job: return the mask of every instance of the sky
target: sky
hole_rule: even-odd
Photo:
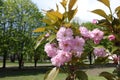
[[[106,11],[108,14],[109,12],[109,11],[107,7],[98,1],[96,0],[78,0],[76,4],[78,7],[78,11],[75,17],[80,20],[83,21],[92,21],[94,19],[101,19],[103,18],[99,16],[90,12],[91,11],[95,9],[102,9]],[[38,7],[41,12],[42,8],[43,10],[56,9],[56,4],[60,5],[61,6],[60,3],[59,2],[63,1],[61,0],[32,0]],[[119,5],[120,7],[120,0],[110,0],[110,2],[112,10],[113,10]],[[63,8],[61,7],[60,10],[60,12],[63,12]]]

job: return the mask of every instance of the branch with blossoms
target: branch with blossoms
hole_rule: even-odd
[[[64,11],[63,13],[59,12],[59,7],[57,4],[56,7],[58,9],[54,10],[52,9],[48,11],[45,11],[45,15],[46,14],[43,20],[42,21],[47,24],[45,27],[40,27],[33,31],[36,32],[41,32],[44,34],[41,34],[38,40],[36,48],[40,45],[42,41],[47,40],[48,43],[45,46],[45,51],[50,58],[52,63],[55,67],[45,76],[45,80],[54,80],[59,71],[60,68],[65,70],[68,75],[66,78],[66,80],[77,80],[75,79],[84,80],[88,80],[88,78],[85,72],[81,70],[80,71],[80,67],[87,64],[83,61],[85,61],[89,53],[93,54],[95,56],[95,60],[94,62],[98,64],[100,63],[104,63],[110,59],[112,58],[114,61],[113,56],[114,55],[110,54],[114,52],[119,48],[113,47],[112,41],[115,41],[116,38],[119,42],[118,38],[113,35],[111,35],[108,37],[106,37],[105,33],[99,29],[97,28],[92,30],[88,30],[87,28],[83,26],[78,29],[78,28],[73,26],[71,22],[77,11],[77,7],[75,8],[74,6],[77,1],[78,0],[61,0],[63,1],[59,3],[63,6]],[[107,25],[107,29],[111,29],[110,30],[110,32],[113,32],[113,24],[116,20],[115,18],[115,21],[112,19],[113,17],[105,15],[107,14],[102,10],[98,9],[91,12],[96,13],[98,14],[105,18],[107,18],[107,23],[106,21],[105,25],[109,23],[110,23],[110,28]],[[97,0],[103,3],[110,8],[110,6],[108,0]],[[98,24],[100,22],[95,20],[93,22],[94,25],[97,21]],[[119,11],[120,10],[118,6],[117,11]],[[111,23],[110,19],[111,20],[114,21]],[[106,28],[102,28],[104,29],[106,30]],[[104,25],[104,20],[103,23]],[[109,20],[110,22],[108,22]],[[112,24],[112,27],[111,25]],[[48,33],[50,34],[47,34]]]
[[[80,31],[79,35],[74,35],[72,28],[60,27],[60,28],[57,33],[56,36],[56,40],[51,43],[47,43],[45,46],[45,51],[50,58],[51,56],[51,61],[54,66],[58,67],[58,68],[66,66],[65,67],[70,70],[66,70],[69,71],[68,76],[66,79],[67,80],[76,80],[74,79],[78,78],[78,80],[80,75],[78,75],[76,74],[80,67],[79,67],[78,63],[82,62],[87,58],[82,59],[82,55],[86,54],[84,52],[86,48],[85,47],[87,41],[92,40],[95,45],[96,46],[91,45],[91,48],[93,48],[93,52],[96,58],[95,58],[97,62],[99,59],[102,60],[104,63],[107,58],[108,60],[108,55],[109,55],[106,50],[103,46],[101,47],[97,47],[101,42],[104,36],[104,32],[102,32],[102,31],[98,29],[94,29],[91,31],[89,30],[85,27],[80,27],[79,30]]]
[[[114,47],[118,47],[117,48],[115,52],[115,55],[116,53],[119,57],[120,53],[120,47],[119,49],[120,45],[120,6],[118,6],[113,10],[112,11],[110,0],[97,0],[100,2],[105,5],[106,8],[108,8],[109,12],[107,12],[102,9],[96,9],[92,11],[91,12],[96,14],[104,18],[100,20],[94,20],[93,23],[97,22],[97,25],[101,26],[101,28],[103,28],[105,33],[108,34],[110,34],[109,39],[110,37],[111,42],[114,38],[115,40],[112,42],[114,43]]]

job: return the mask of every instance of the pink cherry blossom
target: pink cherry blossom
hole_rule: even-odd
[[[115,38],[115,36],[113,35],[109,35],[108,38],[110,41],[114,40]]]
[[[94,39],[94,43],[96,44],[99,44],[100,42],[100,40],[98,40]]]
[[[72,48],[73,44],[72,46],[72,41],[74,40],[70,39],[72,40],[65,40],[57,42],[59,43],[59,48],[65,51],[69,52]]]
[[[98,20],[97,19],[93,19],[92,23],[95,24],[96,24]]]
[[[47,43],[44,48],[46,49],[44,49],[47,54],[49,57],[53,57],[57,55],[57,49],[55,44],[53,43],[54,44]]]
[[[57,40],[59,41],[72,39],[73,37],[73,33],[72,29],[63,27],[61,27],[57,33]]]
[[[103,48],[98,47],[93,49],[95,50],[93,51],[95,55],[95,56],[100,57],[105,57],[107,55],[105,49],[106,48],[101,47]]]
[[[116,56],[118,55],[115,54],[111,55],[113,61],[115,58],[115,60],[119,58]]]
[[[51,59],[52,64],[55,66],[60,67],[62,65],[64,65],[64,63],[69,62],[71,60],[72,56],[72,54],[68,52],[66,52],[62,50],[58,50],[57,52],[58,54],[54,57]]]
[[[83,47],[85,43],[85,40],[84,39],[79,37],[80,36],[76,36],[73,42],[73,50],[76,52],[82,52],[83,51]]]
[[[57,56],[56,56],[52,58],[51,59],[52,65],[59,67],[64,64],[61,62],[61,58]]]
[[[100,42],[103,38],[104,32],[103,32],[98,29],[93,29],[95,30],[91,31],[90,36],[91,39],[93,39],[95,44],[99,44]]]
[[[108,58],[114,61],[115,64],[118,64],[118,60],[119,60],[117,55],[115,54],[111,55],[108,57]]]
[[[88,38],[90,37],[90,33],[89,35],[90,32],[86,27],[82,26],[80,27],[79,28],[80,32],[83,37]]]
[[[58,54],[62,59],[62,61],[63,63],[68,62],[71,60],[72,56],[73,55],[69,52],[64,51],[62,50],[58,50]]]
[[[48,32],[45,36],[45,37],[49,37],[50,35]]]

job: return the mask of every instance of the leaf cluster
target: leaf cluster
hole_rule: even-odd
[[[72,25],[71,21],[75,15],[77,11],[77,6],[75,9],[74,6],[77,1],[78,0],[62,0],[62,2],[60,2],[61,6],[63,7],[64,11],[63,13],[59,11],[59,7],[60,9],[59,5],[56,4],[56,8],[58,9],[54,10],[53,9],[46,11],[44,10],[45,15],[43,19],[42,20],[46,25],[47,26],[40,27],[34,30],[33,32],[38,33],[44,33],[40,35],[41,36],[37,38],[39,38],[37,44],[36,42],[37,46],[34,47],[36,48],[40,45],[41,41],[46,40],[50,42],[54,40],[56,36],[55,35],[61,26],[68,27],[72,27]],[[45,38],[45,34],[46,34],[49,33],[50,35],[51,36],[47,39]],[[76,28],[73,28],[76,30],[73,30],[77,33],[78,32]]]
[[[120,41],[119,30],[120,32],[120,6],[116,7],[114,11],[112,11],[110,4],[110,0],[97,0],[102,3],[108,8],[109,12],[109,14],[105,13],[107,12],[102,9],[96,9],[92,11],[91,12],[96,14],[104,18],[100,20],[98,20],[98,25],[102,26],[103,27],[104,27],[106,33],[109,34],[114,34],[116,37],[116,41]]]

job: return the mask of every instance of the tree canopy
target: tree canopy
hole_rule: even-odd
[[[2,2],[1,0],[0,3],[2,7],[0,7],[1,11],[0,28],[0,33],[1,31],[0,35],[1,39],[0,42],[1,46],[0,49],[4,59],[3,60],[3,67],[5,67],[5,63],[7,56],[14,54],[16,54],[18,58],[19,64],[20,67],[22,62],[26,54],[27,56],[28,52],[29,54],[35,52],[33,51],[32,51],[34,48],[33,43],[34,45],[34,39],[33,34],[34,36],[33,30],[38,27],[42,26],[43,24],[40,19],[44,17],[43,16],[42,14],[34,3],[30,0],[5,0]],[[28,50],[32,49],[31,51],[30,51]]]

